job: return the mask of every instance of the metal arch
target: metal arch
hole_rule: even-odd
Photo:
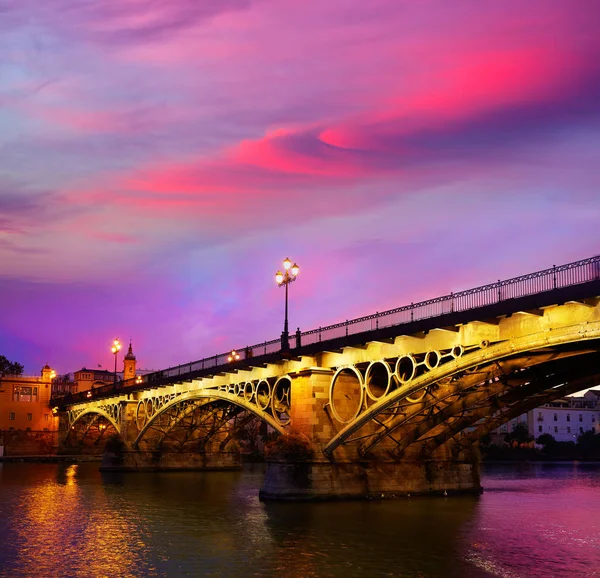
[[[168,408],[153,414],[146,427],[144,435],[151,429],[153,429],[158,421],[168,412],[179,404],[183,405],[182,409],[173,420],[161,433],[158,438],[157,446],[161,445],[163,441],[181,421],[192,414],[198,409],[210,404],[213,400],[209,398],[204,399],[203,403],[197,404],[193,403],[201,400],[195,399],[184,399],[178,398],[176,403],[171,404]],[[143,439],[143,435],[138,441],[137,437],[135,442],[139,443]],[[185,403],[189,404],[184,406]]]
[[[490,363],[476,372],[470,372],[451,382],[435,392],[427,392],[431,395],[424,401],[400,406],[403,410],[399,418],[394,421],[389,421],[378,431],[374,433],[359,447],[359,454],[364,456],[377,444],[403,426],[413,427],[409,431],[403,433],[401,441],[396,441],[395,453],[399,453],[436,425],[442,415],[453,416],[453,407],[457,411],[463,410],[470,405],[467,401],[473,399],[473,388],[477,388],[474,394],[481,396],[486,389],[491,396],[495,392],[499,394],[507,391],[507,387],[499,378],[510,373],[512,382],[523,381],[529,377],[529,372],[513,374],[525,365],[532,368],[570,356],[569,354],[541,353],[534,357],[528,355],[517,357],[512,357],[501,364],[496,361]],[[432,412],[436,407],[439,411],[426,419],[425,423],[422,419],[413,425],[424,412]],[[490,385],[485,384],[491,380]],[[451,399],[458,396],[457,400]]]
[[[489,416],[489,411],[485,408],[470,415],[460,418],[456,424],[452,424],[443,431],[429,439],[424,441],[421,454],[426,455],[431,453],[465,429],[472,426],[482,419],[489,418],[474,431],[459,439],[462,444],[466,441],[473,442],[480,438],[475,436],[482,436],[515,417],[542,404],[597,384],[600,373],[596,373],[591,376],[582,377],[555,387],[545,387],[541,388],[529,397],[521,402],[511,403],[500,396],[494,400],[500,407],[499,412],[495,412],[493,416]]]
[[[369,407],[352,422],[338,432],[325,447],[323,451],[326,456],[330,457],[335,449],[361,428],[376,417],[380,413],[388,409],[396,403],[445,378],[454,376],[458,373],[474,369],[479,365],[502,359],[513,355],[547,347],[596,339],[600,338],[600,321],[594,321],[581,325],[569,326],[548,331],[547,330],[497,343],[450,361],[427,373],[417,377],[412,381],[403,385]]]
[[[80,419],[86,415],[92,414],[96,414],[101,416],[108,420],[118,433],[121,434],[120,428],[115,420],[105,411],[99,407],[96,406],[88,409],[86,408],[79,412],[75,418],[69,424],[69,429],[75,425]]]
[[[247,402],[244,398],[231,393],[214,389],[201,390],[183,393],[163,406],[159,411],[155,412],[142,428],[132,445],[136,449],[146,433],[152,424],[158,417],[177,403],[184,401],[191,401],[205,399],[208,401],[217,400],[224,400],[241,407],[257,416],[282,435],[286,431],[284,427],[275,421],[271,415],[263,411],[260,411],[256,405]]]

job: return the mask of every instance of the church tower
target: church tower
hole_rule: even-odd
[[[124,359],[124,372],[123,377],[124,381],[128,380],[135,379],[136,375],[136,358],[134,354],[133,355],[131,340],[130,342],[128,351]]]

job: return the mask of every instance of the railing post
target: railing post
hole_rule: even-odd
[[[498,297],[498,301],[501,301],[501,281],[499,278],[498,283],[498,291],[497,293]]]
[[[412,323],[414,320],[414,310],[413,308],[414,304],[415,303],[411,302],[411,311],[410,315],[411,321]]]
[[[347,338],[348,336],[348,328],[349,322],[347,318],[345,326],[345,334]]]
[[[319,327],[319,342],[321,342],[321,327]]]
[[[451,305],[450,312],[453,313],[454,311],[454,300],[453,293],[452,291],[450,295],[451,301]]]
[[[264,343],[264,353],[266,356],[266,340]]]
[[[376,312],[376,330],[380,329],[379,328],[378,324],[379,318],[379,312]]]
[[[556,270],[556,265],[553,265],[553,288],[556,289],[557,287]]]

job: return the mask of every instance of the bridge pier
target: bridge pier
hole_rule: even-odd
[[[192,471],[203,470],[236,470],[242,467],[240,452],[209,451],[203,452],[183,452],[149,451],[126,449],[119,451],[111,451],[107,448],[104,454],[100,468],[101,471],[175,471],[188,470]]]
[[[315,500],[382,497],[397,497],[409,495],[456,493],[480,493],[479,463],[474,462],[429,460],[412,462],[407,461],[393,462],[374,461],[332,462],[268,462],[264,485],[260,492],[260,498],[264,500]]]
[[[340,427],[332,417],[330,406],[330,386],[333,370],[313,367],[297,374],[292,380],[291,433],[288,441],[282,440],[281,446],[267,455],[267,467],[260,497],[265,500],[312,500],[362,498],[412,494],[468,492],[481,493],[478,456],[467,456],[453,457],[449,447],[441,448],[429,459],[425,460],[410,454],[392,461],[384,452],[367,459],[360,457],[352,447],[339,447],[331,460],[326,458],[323,449]]]

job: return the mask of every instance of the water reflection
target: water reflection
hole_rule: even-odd
[[[259,466],[238,472],[100,475],[95,464],[66,465],[38,464],[4,464],[0,481],[0,537],[3,547],[0,575],[13,577],[60,576],[268,576],[308,577],[399,576],[447,577],[594,576],[600,560],[600,472],[599,468],[529,466],[500,468],[484,472],[485,493],[480,497],[424,498],[328,503],[260,503],[257,496],[263,473]]]

